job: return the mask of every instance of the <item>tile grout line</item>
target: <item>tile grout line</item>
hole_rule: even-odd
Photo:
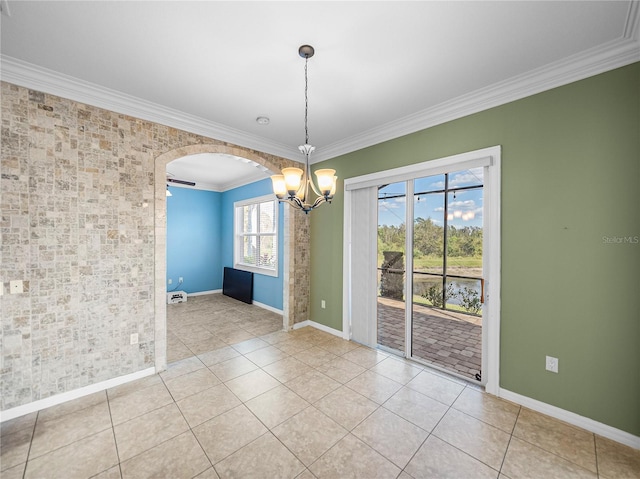
[[[111,424],[111,429],[115,447],[116,449],[116,454],[118,461],[118,467],[121,479],[123,476],[120,455],[118,444],[115,433],[115,427],[113,422],[113,418],[111,410],[110,400],[107,392],[105,389],[105,394],[107,403],[107,407],[109,411],[109,415]]]

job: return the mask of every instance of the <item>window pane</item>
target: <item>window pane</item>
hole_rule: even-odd
[[[414,191],[416,195],[423,193],[445,190],[445,175],[441,175],[437,175],[415,179],[414,186]]]
[[[257,236],[245,236],[243,239],[243,263],[251,265],[257,265],[256,261],[258,252],[257,243]]]
[[[268,201],[260,204],[260,233],[271,233],[275,232],[275,201]]]
[[[277,240],[275,236],[260,236],[260,254],[259,261],[257,266],[269,268],[274,268],[276,259],[277,249]]]
[[[443,274],[444,216],[444,193],[435,193],[421,194],[415,193],[414,198],[414,271]]]
[[[483,186],[483,167],[475,168],[449,173],[449,189],[472,186]]]
[[[245,233],[258,233],[257,212],[258,204],[251,204],[243,207],[243,216],[242,231]]]

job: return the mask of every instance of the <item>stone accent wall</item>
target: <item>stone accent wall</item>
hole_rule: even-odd
[[[1,240],[2,317],[0,341],[1,409],[5,410],[65,392],[155,366],[161,368],[165,358],[158,357],[166,344],[164,258],[166,218],[164,167],[168,161],[194,152],[221,151],[248,158],[273,170],[292,165],[292,161],[2,82],[1,87]],[[308,218],[300,218],[296,211],[292,252],[300,255],[289,261],[295,266],[291,277],[299,281],[287,295],[294,306],[290,323],[307,319],[309,288],[309,241]],[[25,293],[9,294],[9,280],[25,280]],[[139,345],[129,345],[130,333],[139,333]]]

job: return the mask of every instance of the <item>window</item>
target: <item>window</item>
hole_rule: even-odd
[[[265,275],[278,276],[277,240],[278,232],[278,203],[272,194],[262,197],[245,200],[234,203],[235,217],[234,266],[235,268]]]

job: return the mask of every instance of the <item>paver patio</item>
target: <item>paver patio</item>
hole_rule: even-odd
[[[481,324],[482,318],[413,304],[413,338],[412,351],[413,357],[452,371],[475,381],[475,375],[480,372],[482,343],[481,342],[482,331]],[[386,298],[378,297],[378,344],[392,349],[405,351],[405,315],[404,302]]]

